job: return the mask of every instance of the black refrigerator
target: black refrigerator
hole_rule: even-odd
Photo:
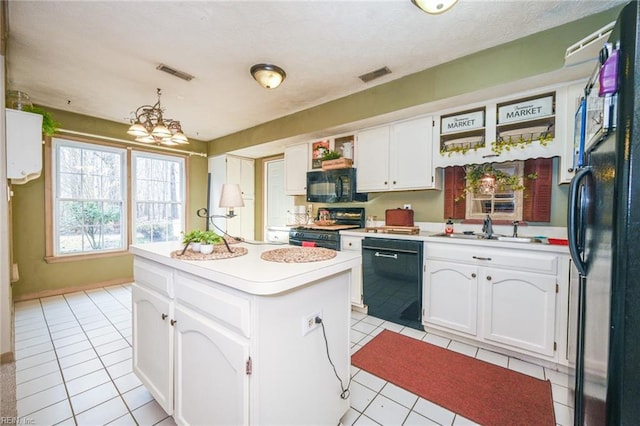
[[[640,72],[638,24],[640,20],[637,1],[631,1],[621,12],[607,44],[602,49],[597,66],[585,90],[586,107],[585,164],[572,180],[569,192],[568,221],[569,246],[575,271],[570,284],[569,354],[574,396],[574,425],[640,425]]]

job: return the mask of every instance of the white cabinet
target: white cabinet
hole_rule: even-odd
[[[175,373],[175,420],[177,424],[200,425],[208,424],[223,425],[241,425],[249,423],[249,376],[247,372],[247,361],[249,357],[249,345],[247,341],[230,332],[209,319],[177,304],[175,311],[175,359],[177,367]]]
[[[584,89],[587,81],[581,81],[567,86],[567,100],[564,115],[572,122],[567,125],[567,141],[564,154],[559,158],[558,171],[558,183],[569,183],[575,174],[574,159],[574,151],[580,147],[576,146],[575,121],[575,114],[579,106],[581,98],[584,94]]]
[[[363,299],[362,265],[352,270],[351,283],[351,304],[359,308],[364,308]],[[362,241],[363,237],[349,236],[341,235],[341,251],[355,251],[359,253],[362,253]]]
[[[218,207],[220,199],[222,186],[225,183],[238,184],[242,192],[244,207],[235,207],[234,212],[236,216],[232,218],[216,218],[212,220],[219,229],[213,228],[216,232],[221,233],[220,228],[235,237],[241,237],[247,240],[255,240],[255,196],[254,163],[253,159],[228,155],[209,157],[208,168],[210,176],[210,200],[209,213],[222,216],[228,214],[227,209]]]
[[[556,276],[492,268],[484,268],[480,279],[482,283],[484,298],[483,324],[484,328],[482,335],[486,340],[517,347],[533,352],[553,357],[554,351],[554,337],[556,302]]]
[[[542,158],[561,157],[562,167],[568,169],[565,163],[572,160],[567,158],[567,145],[573,146],[573,137],[575,92],[566,84],[547,87],[516,94],[482,103],[467,105],[454,110],[448,110],[435,117],[433,152],[434,167],[460,166],[490,162],[499,162]],[[458,111],[463,117],[466,111],[484,111],[484,136],[478,139],[477,131],[469,132],[460,132],[458,136],[449,134],[443,127],[442,117],[453,117]],[[525,110],[529,107],[536,109],[551,97],[551,113],[531,120],[524,118],[520,121],[507,120],[499,122],[500,111],[509,110],[511,105],[515,111]],[[515,145],[495,148],[492,142],[513,140]],[[552,138],[540,144],[538,135],[552,134]],[[530,143],[520,144],[518,140],[526,140]]]
[[[433,166],[432,157],[432,133],[433,122],[431,117],[422,117],[414,119],[396,122],[389,125],[363,130],[357,134],[355,166],[357,170],[357,192],[368,192],[391,191],[425,189],[440,189],[441,181]]]
[[[133,352],[133,370],[150,392],[161,407],[170,415],[173,411],[173,399],[174,377],[173,373],[174,359],[174,331],[170,324],[173,318],[172,305],[168,298],[135,283],[132,287],[132,296],[133,316],[132,327],[133,339],[136,343]]]
[[[309,151],[309,143],[303,143],[294,145],[286,146],[284,151],[285,173],[285,195],[306,195],[306,174],[309,169],[309,160],[310,156]]]
[[[474,336],[477,334],[478,284],[477,285],[478,267],[471,265],[466,265],[457,263],[432,260],[427,260],[427,267],[425,275],[425,290],[423,300],[425,315],[423,319],[426,323],[438,325]]]
[[[12,184],[20,184],[25,183],[40,176],[42,168],[42,160],[43,156],[42,143],[42,115],[11,109],[6,109],[6,146],[7,178],[12,180]]]
[[[564,354],[558,354],[556,349],[566,343],[566,321],[560,320],[566,317],[569,260],[567,255],[474,245],[426,242],[425,246],[426,268],[423,298],[423,322],[426,326],[494,346],[557,362],[564,362]]]

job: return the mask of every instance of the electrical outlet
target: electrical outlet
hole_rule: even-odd
[[[315,322],[315,318],[318,317],[322,319],[322,311],[317,311],[312,314],[302,317],[302,335],[304,336],[319,326],[321,324]]]
[[[411,204],[404,204],[404,208],[403,206],[404,209],[409,209],[409,211],[412,207]]]

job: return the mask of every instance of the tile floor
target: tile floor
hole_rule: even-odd
[[[131,291],[128,285],[117,286],[16,303],[15,312],[17,407],[19,416],[37,425],[130,425],[175,425],[173,419],[166,414],[131,371]],[[352,367],[351,407],[341,422],[345,425],[469,425],[474,423],[466,419],[364,371]],[[536,377],[551,380],[552,384],[556,419],[559,425],[569,425],[571,410],[566,375],[555,371],[434,335],[408,328],[356,312],[352,313],[352,353],[357,350],[385,328]]]

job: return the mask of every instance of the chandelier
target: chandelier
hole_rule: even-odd
[[[188,144],[188,138],[184,135],[179,121],[165,118],[163,118],[163,110],[160,103],[161,89],[157,88],[158,101],[153,106],[149,105],[139,106],[135,112],[135,117],[131,119],[132,124],[127,133],[135,137],[135,141],[145,143],[152,143],[172,146],[184,144]]]

